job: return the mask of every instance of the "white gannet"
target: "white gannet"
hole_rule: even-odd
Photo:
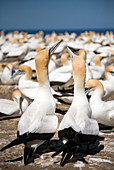
[[[34,82],[36,81],[31,80],[32,76],[32,71],[31,67],[30,67],[26,65],[21,65],[23,66],[20,66],[18,71],[14,74],[14,78],[15,77],[18,75],[19,75],[21,76],[18,83],[18,87],[19,89],[25,97],[26,97],[33,100],[34,99],[35,99],[37,92],[39,88],[39,82]],[[53,95],[56,95],[61,96],[61,94],[57,92],[53,89],[51,87],[51,91]]]
[[[17,84],[18,81],[20,77],[18,76],[14,78],[12,77],[15,71],[16,73],[16,70],[14,70],[14,67],[12,63],[8,63],[5,67],[3,71],[1,76],[1,80],[2,84],[9,84],[7,85],[13,84]]]
[[[104,88],[102,84],[99,80],[91,79],[93,80],[89,80],[85,85],[86,91],[88,92],[93,90],[93,93],[90,99],[90,104],[92,111],[92,118],[105,125],[112,126],[114,127],[114,100],[105,102],[106,101],[102,101],[102,98],[104,94]]]
[[[112,65],[110,65],[106,67],[105,70],[105,74],[104,72],[105,78],[105,80],[99,80],[103,85],[105,93],[104,94],[103,99],[107,99],[109,97],[114,94],[114,66]]]
[[[64,116],[59,126],[58,133],[60,140],[61,138],[67,147],[68,145],[68,148],[61,150],[60,148],[60,152],[62,152],[63,151],[61,163],[60,163],[62,167],[64,165],[67,159],[71,159],[69,158],[73,156],[72,155],[70,151],[71,148],[77,147],[77,145],[82,147],[84,143],[84,145],[88,146],[87,149],[88,151],[89,149],[89,145],[90,143],[94,143],[97,139],[99,131],[99,129],[98,124],[96,120],[91,119],[91,110],[88,101],[86,97],[84,85],[86,73],[86,67],[85,62],[82,58],[74,56],[73,59],[72,68],[73,66],[74,82],[74,97],[71,105],[69,109],[65,115]],[[53,156],[57,155],[56,154],[56,153],[52,155]],[[64,144],[63,147],[64,149]]]
[[[23,109],[23,112],[26,108],[25,104],[24,103],[22,108],[22,93],[18,90],[14,90],[12,94],[12,97],[13,101],[8,99],[0,99],[0,115],[3,115],[1,116],[6,115],[8,115],[6,116],[11,115],[18,112],[18,114],[20,110],[20,114]]]
[[[51,92],[49,80],[48,75],[48,65],[49,59],[54,52],[57,47],[61,42],[60,40],[59,42],[49,49],[41,50],[43,51],[39,52],[35,59],[37,76],[39,84],[39,89],[37,94],[34,100],[29,106],[26,110],[21,117],[19,122],[18,125],[17,139],[16,140],[12,142],[14,147],[14,143],[23,143],[25,144],[24,153],[24,164],[26,165],[31,162],[34,162],[34,155],[35,149],[46,141],[51,139],[55,133],[58,125],[58,119],[56,115],[55,114],[55,102]],[[1,151],[9,147],[5,146],[7,147],[2,148]]]
[[[72,75],[72,67],[71,63],[69,59],[69,54],[67,53],[63,54],[62,53],[61,60],[62,64],[64,65],[56,69],[49,74],[49,78],[50,82],[59,82],[57,83],[61,82],[59,83],[65,83],[69,81]]]
[[[101,64],[101,59],[104,57],[100,56],[96,56],[95,61],[95,65],[90,65],[89,67],[92,73],[94,79],[100,79],[103,75],[105,70],[105,66],[102,62]]]

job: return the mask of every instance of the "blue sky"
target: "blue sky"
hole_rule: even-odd
[[[114,0],[0,0],[0,29],[34,29],[66,29],[114,29]]]

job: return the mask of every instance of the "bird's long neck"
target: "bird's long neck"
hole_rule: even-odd
[[[81,96],[80,97],[85,95],[85,92],[84,83],[83,83],[79,81],[75,78],[74,79],[74,97],[78,98],[77,97],[77,96]]]
[[[101,101],[104,94],[104,89],[103,85],[98,85],[100,86],[96,87],[90,99],[90,103],[93,103],[97,101]]]
[[[73,61],[73,65],[72,63],[73,68],[74,78],[74,97],[80,96],[84,96],[85,94],[85,90],[84,85],[86,74],[86,67],[85,63],[83,59],[79,58],[76,57],[76,59],[74,56]]]
[[[40,85],[40,86],[45,87],[50,87],[49,79],[48,74],[48,69],[49,55],[48,54],[49,50],[47,49],[42,51],[41,50],[40,55],[39,53],[36,57],[35,63],[36,61],[36,68],[37,78]]]

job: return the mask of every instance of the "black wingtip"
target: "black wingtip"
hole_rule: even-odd
[[[12,141],[12,142],[5,146],[1,149],[0,150],[1,151],[3,151],[11,147],[22,143],[17,137],[16,139]]]

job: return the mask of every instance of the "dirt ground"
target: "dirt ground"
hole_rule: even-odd
[[[104,145],[104,149],[103,149],[98,153],[95,155],[89,155],[85,157],[85,160],[89,163],[84,163],[80,161],[75,162],[66,164],[64,167],[61,167],[60,164],[61,155],[59,155],[53,158],[51,157],[52,153],[47,153],[43,154],[40,158],[36,158],[34,163],[32,163],[26,166],[24,166],[23,160],[24,159],[13,162],[5,162],[8,160],[12,160],[20,157],[23,156],[23,148],[24,148],[23,144],[10,148],[2,152],[0,152],[0,170],[8,169],[11,170],[15,170],[22,169],[20,170],[43,169],[49,170],[56,169],[63,169],[67,170],[72,169],[81,169],[79,170],[85,169],[83,170],[91,169],[98,170],[96,169],[102,170],[106,169],[107,170],[113,170],[114,168],[114,132],[105,133],[101,132],[100,131],[100,136],[106,137],[105,138],[103,142],[102,140],[100,144]],[[16,138],[18,121],[19,121],[19,117],[14,119],[4,120],[0,121],[0,149],[4,146],[9,143]],[[61,101],[62,102],[57,104],[56,115],[58,116],[60,124],[60,122],[63,116],[63,115],[59,113],[65,113],[68,109],[71,103],[67,96],[69,95],[73,95],[73,82],[72,78],[69,82],[64,85],[54,85],[52,86],[55,90],[63,93],[66,97],[62,98],[60,96]],[[14,86],[0,85],[0,98],[4,98],[11,99],[12,91],[18,87]],[[57,132],[53,138],[53,139],[57,139],[58,137]],[[112,97],[107,100],[114,100],[114,96],[112,96]]]

